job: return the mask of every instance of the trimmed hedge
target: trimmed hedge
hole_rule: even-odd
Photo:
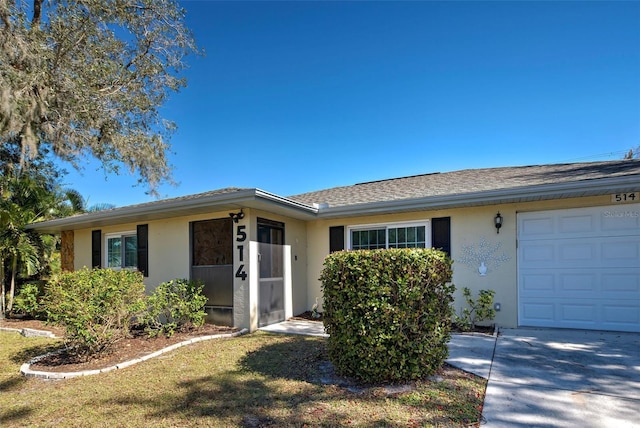
[[[329,336],[328,343],[329,357],[340,374],[358,379],[365,382],[382,382],[419,379],[431,374],[441,366],[448,355],[447,343],[450,339],[454,285],[450,284],[452,276],[451,261],[443,251],[430,249],[390,249],[386,250],[346,251],[329,254],[325,260],[321,278],[324,296],[324,323]]]
[[[98,269],[90,270],[86,268],[74,272],[65,272],[47,284],[43,302],[49,321],[62,326],[66,329],[65,339],[67,346],[77,353],[88,355],[106,352],[119,340],[130,335],[131,322],[145,310],[145,299],[142,273],[125,270]]]

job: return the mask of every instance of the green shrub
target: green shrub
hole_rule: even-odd
[[[14,299],[14,311],[37,319],[42,318],[44,314],[41,304],[41,300],[43,293],[42,287],[36,283],[31,282],[22,285]]]
[[[495,294],[495,290],[480,290],[477,301],[472,298],[470,289],[464,286],[463,291],[463,295],[468,306],[462,309],[462,316],[455,315],[455,324],[463,331],[469,331],[475,329],[476,325],[481,322],[494,319],[496,311],[493,307],[493,297]]]
[[[201,326],[204,322],[206,313],[202,310],[208,299],[201,293],[204,285],[202,282],[189,281],[185,279],[177,279],[160,284],[148,298],[148,307],[144,317],[144,322],[150,335],[164,334],[170,337],[176,331],[183,330],[192,326]]]
[[[49,321],[62,326],[66,329],[65,339],[67,346],[77,353],[87,355],[108,352],[114,343],[129,335],[132,322],[145,309],[145,302],[143,278],[141,273],[125,270],[98,269],[92,270],[85,268],[78,271],[63,273],[47,284],[43,301]]]
[[[431,374],[442,365],[448,354],[447,343],[450,339],[453,293],[455,288],[450,282],[452,275],[451,262],[444,252],[428,249],[390,249],[384,250],[336,252],[326,257],[321,277],[324,296],[324,322],[329,337],[328,342],[329,356],[339,373],[367,382],[393,381],[418,379]]]

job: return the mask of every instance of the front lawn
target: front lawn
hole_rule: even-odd
[[[0,331],[0,426],[115,427],[170,426],[243,427],[288,426],[468,426],[478,422],[486,384],[485,380],[446,366],[430,381],[417,382],[413,391],[390,395],[379,386],[360,391],[321,382],[326,379],[326,341],[322,338],[257,333],[236,338],[200,342],[125,369],[87,377],[56,381],[23,378],[19,373],[19,366],[28,359],[45,351],[56,340],[40,338],[25,338],[16,333]]]

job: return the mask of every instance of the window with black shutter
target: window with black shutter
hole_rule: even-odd
[[[147,223],[142,225],[137,225],[136,231],[137,239],[137,265],[138,271],[142,272],[144,277],[149,277],[148,256],[148,227]]]
[[[329,231],[330,235],[330,252],[341,251],[345,249],[344,238],[344,226],[332,226]]]
[[[102,268],[102,238],[101,240],[102,235],[101,230],[92,230],[92,260],[91,264],[92,268]]]

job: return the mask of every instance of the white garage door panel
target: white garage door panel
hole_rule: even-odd
[[[547,298],[551,296],[561,298],[584,299],[607,299],[607,298],[632,300],[640,298],[640,275],[633,269],[602,268],[598,269],[552,269],[556,272],[539,273],[535,270],[529,269],[525,271],[520,271],[520,281],[519,295],[520,299],[535,298]]]
[[[627,331],[640,332],[640,204],[619,206],[597,207],[518,214],[518,316],[520,325],[548,327]]]
[[[543,327],[591,329],[598,330],[608,330],[637,332],[640,318],[637,305],[630,304],[625,300],[611,300],[606,302],[578,301],[567,299],[558,299],[552,303],[545,299],[529,299],[527,303],[521,304],[521,325]]]
[[[580,268],[619,267],[628,267],[637,268],[640,255],[640,242],[638,236],[581,238],[562,239],[560,234],[555,240],[525,241],[519,242],[520,262],[527,266],[531,263],[535,263],[536,268],[546,267],[551,268],[573,267]]]

